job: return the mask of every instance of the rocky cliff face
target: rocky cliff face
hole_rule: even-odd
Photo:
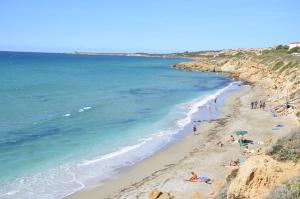
[[[240,169],[236,178],[233,180],[228,189],[227,196],[228,199],[234,199],[238,198],[249,199],[260,199],[265,197],[275,186],[284,182],[298,173],[300,168],[299,164],[295,164],[291,162],[279,162],[266,155],[260,155],[256,156],[250,157]]]
[[[271,103],[275,105],[285,104],[286,99],[293,101],[291,103],[292,109],[289,110],[300,117],[300,100],[295,98],[300,97],[300,58],[291,56],[274,58],[266,57],[255,55],[244,55],[246,56],[217,58],[209,57],[203,57],[194,61],[179,63],[173,66],[176,68],[189,70],[213,72],[226,72],[231,74],[231,76],[249,82],[259,84],[266,88],[267,94]]]

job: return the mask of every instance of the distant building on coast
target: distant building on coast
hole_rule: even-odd
[[[289,44],[289,49],[291,49],[295,47],[300,47],[300,42],[292,42],[290,43]]]

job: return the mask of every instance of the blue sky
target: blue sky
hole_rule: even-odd
[[[0,0],[0,50],[25,51],[54,52],[92,51],[99,52],[167,52],[207,50],[244,47],[266,47],[300,40],[300,0],[208,0],[204,1],[198,0],[136,0],[87,0],[83,1],[75,0]]]

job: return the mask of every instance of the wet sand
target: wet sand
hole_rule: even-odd
[[[252,110],[250,106],[251,101],[266,99],[264,91],[261,87],[246,85],[242,90],[225,99],[225,105],[220,108],[222,114],[220,118],[216,120],[198,123],[197,132],[188,134],[185,138],[132,167],[125,169],[120,175],[97,187],[80,191],[65,198],[72,199],[121,198],[125,199],[142,198],[148,198],[149,192],[155,189],[165,192],[171,192],[178,198],[190,198],[195,192],[205,198],[211,198],[215,192],[222,184],[230,168],[221,167],[223,162],[228,162],[232,159],[240,158],[242,161],[248,157],[242,153],[238,144],[234,144],[227,142],[233,131],[240,130],[246,130],[250,133],[246,135],[247,139],[253,140],[256,144],[250,145],[249,149],[255,151],[259,148],[268,147],[278,139],[283,136],[298,125],[296,120],[293,116],[273,117],[270,111],[258,109]],[[183,180],[189,178],[191,171],[195,171],[199,176],[206,176],[214,180],[212,184],[186,182]],[[284,124],[283,128],[273,130],[277,124]],[[217,145],[220,140],[224,144],[223,148]],[[257,144],[257,141],[263,141],[264,144]]]

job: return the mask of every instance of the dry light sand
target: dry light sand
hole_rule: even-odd
[[[196,133],[191,133],[179,142],[128,169],[122,174],[98,187],[87,190],[83,190],[67,197],[69,199],[89,199],[120,198],[125,199],[148,198],[149,192],[156,188],[157,189],[164,192],[171,192],[177,196],[176,198],[191,198],[191,195],[197,191],[204,198],[211,198],[213,194],[220,186],[229,170],[220,164],[224,162],[228,162],[232,159],[240,158],[242,161],[248,157],[243,155],[238,144],[233,144],[226,142],[233,131],[240,130],[246,130],[250,133],[245,138],[255,141],[264,141],[263,145],[255,144],[250,146],[251,151],[270,145],[267,141],[275,142],[278,138],[283,136],[298,125],[294,117],[290,116],[276,117],[272,117],[271,111],[256,109],[251,111],[250,106],[251,101],[267,99],[262,88],[255,86],[246,85],[242,90],[227,98],[224,106],[220,108],[223,114],[220,118],[214,121],[207,122],[203,122],[198,125]],[[210,177],[214,180],[213,184],[198,183],[187,182],[183,180],[189,178],[191,171],[195,171],[198,175]],[[285,127],[278,130],[271,130],[278,124],[283,124]],[[216,146],[219,141],[224,143],[223,147]]]

